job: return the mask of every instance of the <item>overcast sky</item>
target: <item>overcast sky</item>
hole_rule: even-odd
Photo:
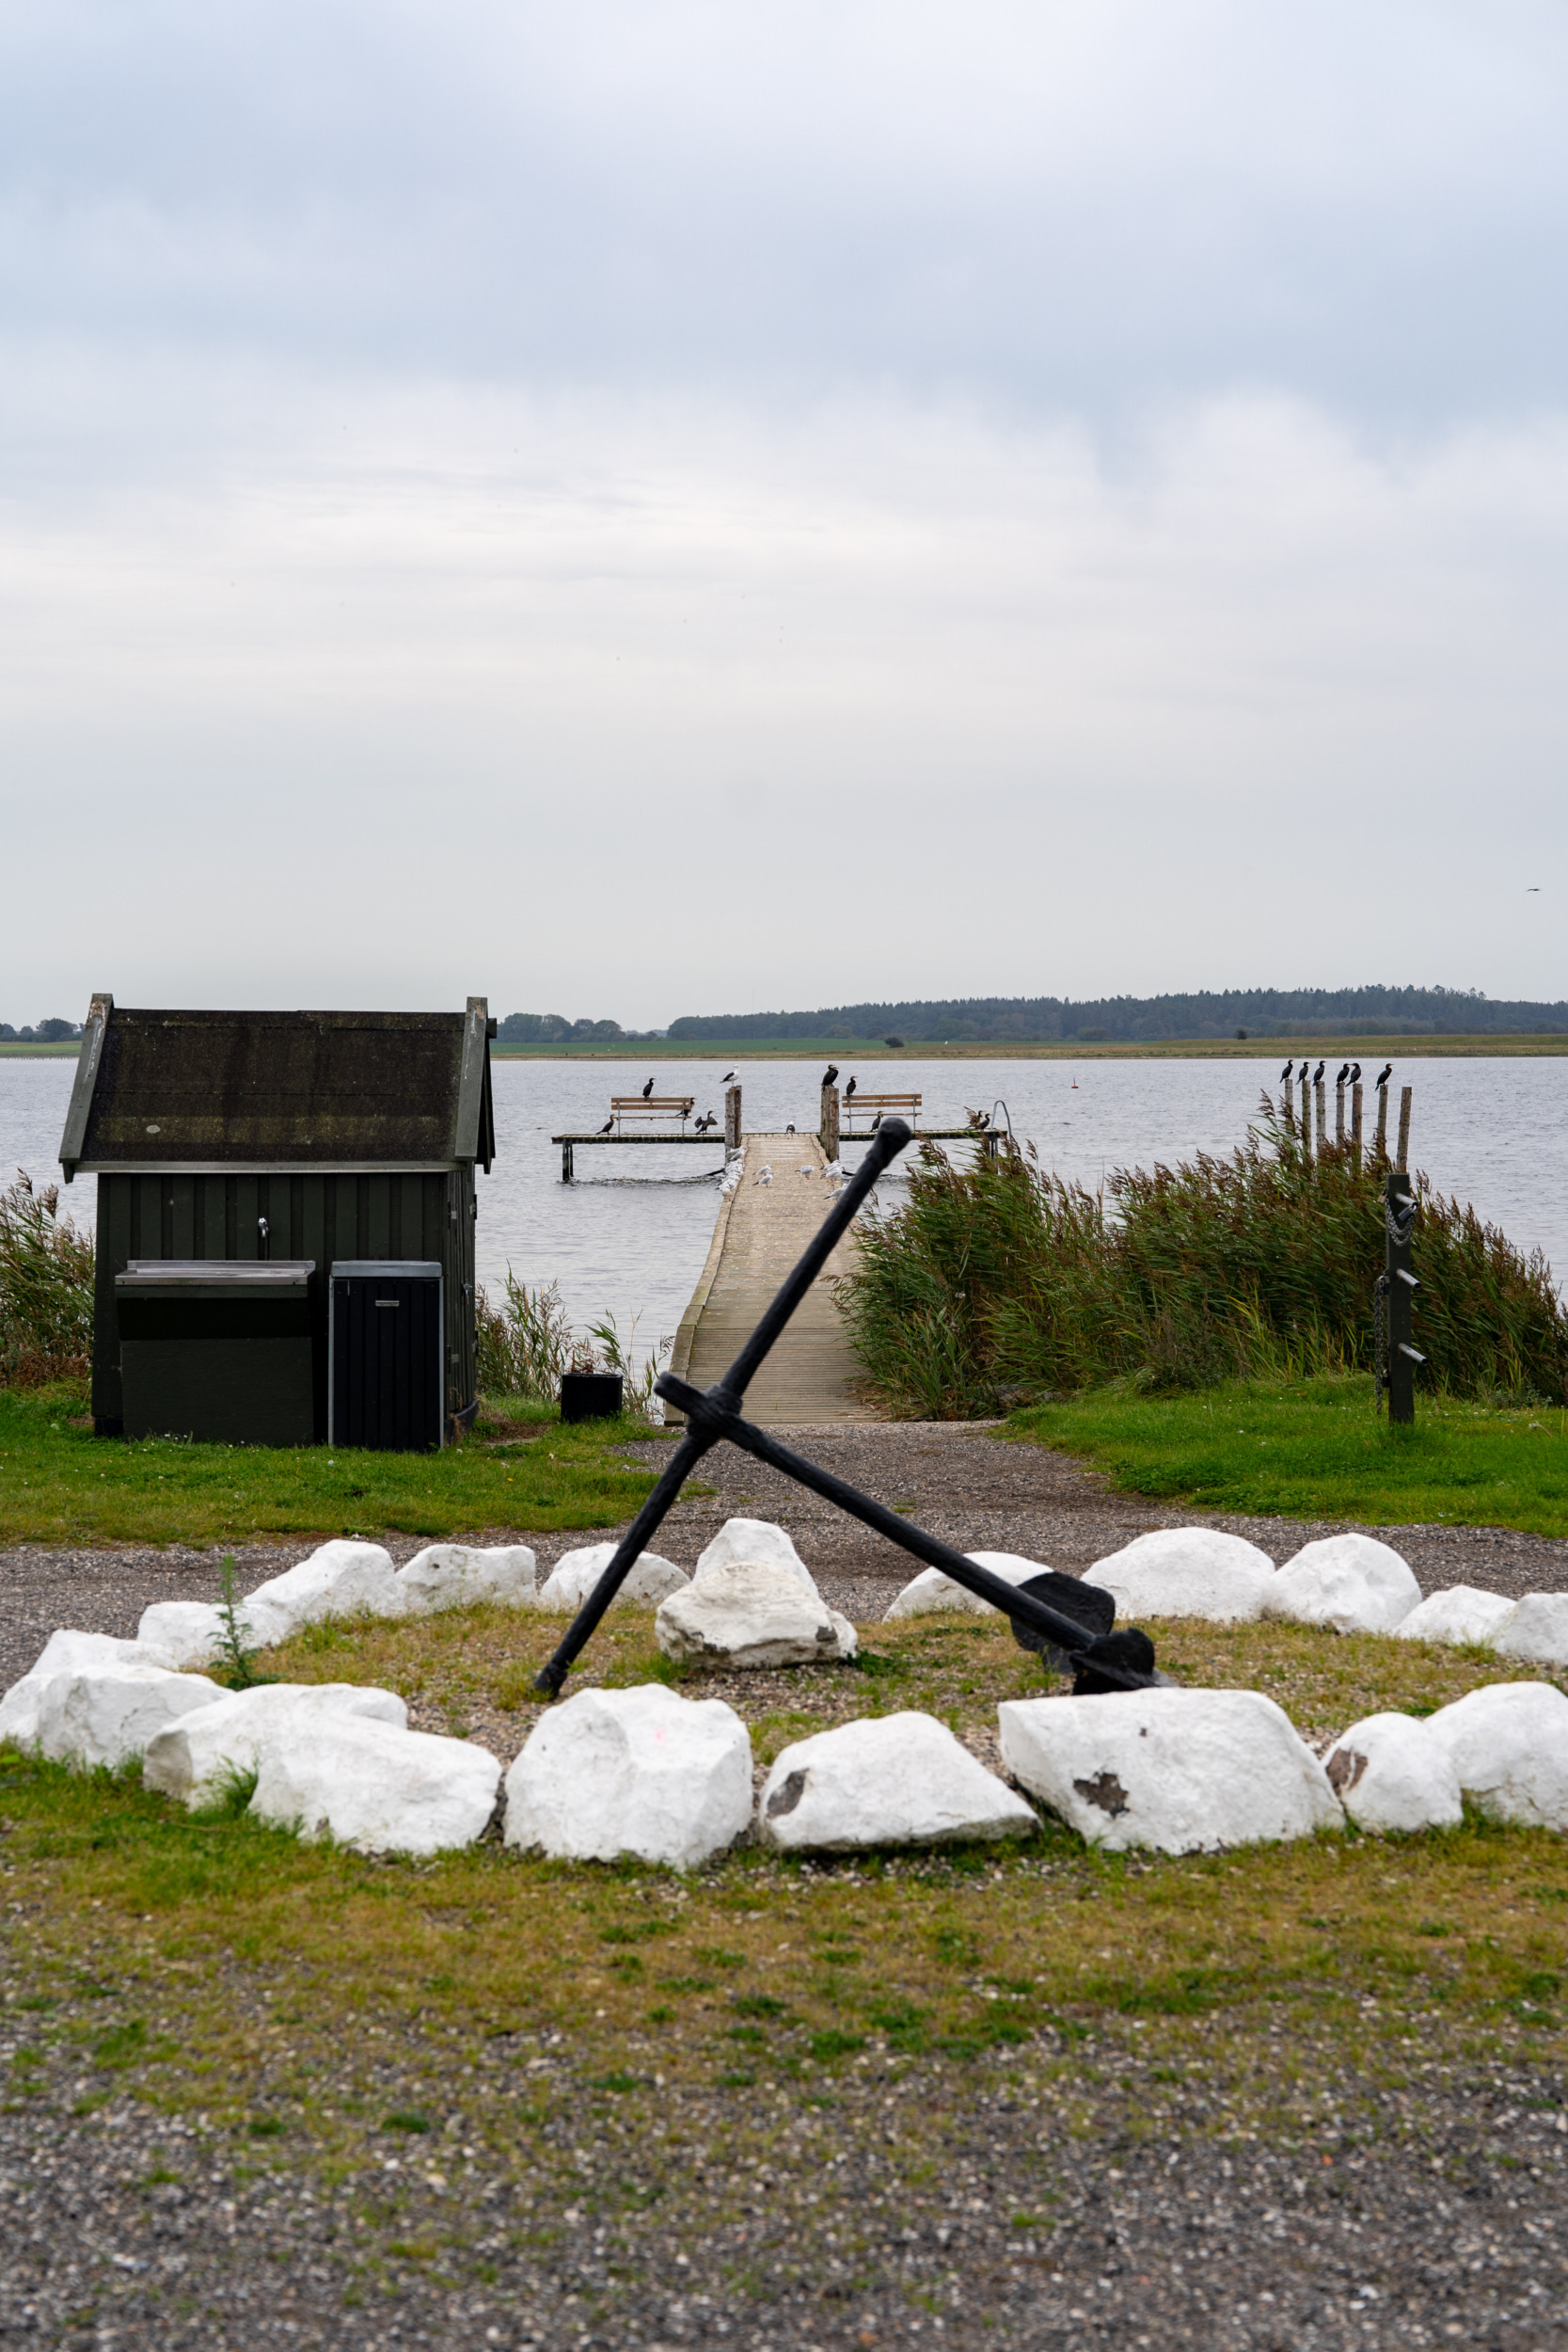
[[[0,9],[0,1019],[81,1013],[93,986],[132,1004],[490,1005],[660,1025],[675,1014],[886,997],[1412,981],[1562,997],[1568,792],[1568,18],[1560,6],[1177,0],[487,3],[31,4]]]

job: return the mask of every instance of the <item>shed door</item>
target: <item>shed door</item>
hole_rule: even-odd
[[[417,1451],[439,1448],[443,1436],[442,1380],[442,1284],[438,1276],[386,1271],[333,1275],[331,1285],[331,1406],[329,1443],[378,1450]]]

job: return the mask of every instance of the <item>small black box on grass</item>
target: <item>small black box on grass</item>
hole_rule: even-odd
[[[560,1400],[562,1422],[576,1422],[597,1418],[618,1418],[623,1408],[623,1379],[621,1375],[566,1373],[562,1377]]]
[[[443,1320],[442,1269],[438,1261],[336,1261],[331,1264],[328,1332],[328,1443],[376,1450],[434,1451],[444,1443],[442,1369]]]
[[[124,1434],[130,1438],[170,1435],[204,1441],[277,1446],[308,1445],[313,1441],[313,1359],[309,1288],[314,1261],[132,1261],[114,1279],[124,1402]]]

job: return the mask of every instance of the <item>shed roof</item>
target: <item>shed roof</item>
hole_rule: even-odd
[[[394,1168],[429,1170],[478,1161],[487,1171],[495,1155],[488,1040],[493,1028],[483,998],[470,998],[466,1013],[278,1012],[119,1009],[103,994],[92,998],[60,1155],[68,1182],[77,1170]]]

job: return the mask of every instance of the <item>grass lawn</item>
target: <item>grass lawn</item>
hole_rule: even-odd
[[[1471,1403],[1418,1397],[1416,1424],[1398,1428],[1374,1417],[1371,1380],[1360,1375],[1270,1385],[1245,1382],[1189,1394],[1151,1395],[1117,1386],[1018,1412],[1007,1424],[1006,1436],[1085,1456],[1121,1490],[1190,1502],[1207,1509],[1394,1525],[1420,1522],[1508,1527],[1553,1536],[1568,1535],[1568,1412],[1547,1407],[1495,1409]]]
[[[59,1384],[36,1391],[0,1390],[0,1543],[78,1545],[115,1543],[203,1545],[272,1534],[371,1536],[396,1531],[431,1537],[522,1528],[540,1531],[609,1527],[633,1515],[654,1480],[615,1454],[614,1447],[652,1434],[641,1421],[563,1425],[541,1408],[505,1402],[485,1409],[467,1440],[434,1454],[401,1454],[326,1448],[274,1449],[95,1438],[82,1388]]]
[[[1239,2153],[1280,2148],[1317,2183],[1354,2173],[1389,2134],[1420,2137],[1423,2086],[1496,2064],[1533,2086],[1562,2061],[1568,1849],[1552,1835],[1483,1825],[1398,1840],[1345,1835],[1212,1857],[1100,1856],[1048,1821],[1023,1845],[784,1862],[746,1846],[689,1879],[636,1866],[558,1866],[487,1844],[430,1862],[371,1860],[268,1831],[238,1814],[192,1817],[126,1776],[83,1775],[0,1754],[9,2108],[86,2118],[139,2102],[193,2132],[189,2153],[127,2194],[176,2193],[181,2166],[228,2165],[236,2195],[301,2184],[338,2214],[368,2296],[396,2296],[413,2280],[485,2281],[593,2241],[599,2267],[572,2274],[590,2312],[610,2318],[624,2286],[706,2246],[728,2292],[765,2299],[781,2276],[865,2275],[890,2228],[946,2229],[956,2164],[966,2180],[999,2129],[1013,2136],[1003,2208],[1015,2233],[1049,2234],[1069,2201],[1062,2148],[1211,2136]],[[992,1727],[996,1699],[1046,1689],[1041,1671],[995,1623],[939,1618],[874,1628],[868,1661],[723,1679],[766,1761],[790,1738],[847,1715],[918,1706],[964,1727]],[[429,1727],[503,1725],[510,1751],[536,1711],[527,1683],[561,1622],[485,1606],[420,1622],[313,1629],[265,1661],[289,1678],[374,1681],[402,1691]],[[1269,1689],[1305,1727],[1336,1727],[1380,1705],[1432,1706],[1498,1675],[1485,1656],[1288,1627],[1167,1628],[1161,1654],[1183,1679]],[[649,1613],[625,1609],[602,1629],[574,1687],[664,1675],[697,1698],[716,1683],[657,1657]],[[747,2249],[770,2216],[769,2280]],[[939,2308],[911,2276],[911,2314]]]

